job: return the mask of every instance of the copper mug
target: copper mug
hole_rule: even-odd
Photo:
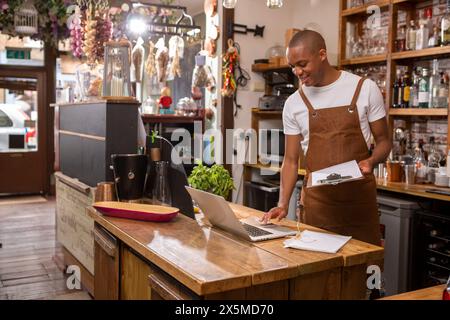
[[[398,161],[387,161],[386,164],[388,180],[388,182],[402,182],[402,163]]]
[[[95,202],[112,201],[117,201],[116,191],[115,188],[115,184],[112,182],[101,182],[97,184],[97,186],[95,194]]]

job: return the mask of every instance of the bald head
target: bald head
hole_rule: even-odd
[[[323,49],[327,50],[324,38],[317,32],[310,30],[304,30],[296,33],[290,41],[289,44],[289,48],[294,48],[301,45],[305,48],[310,49],[312,53],[316,53]]]

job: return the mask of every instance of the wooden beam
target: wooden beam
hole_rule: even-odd
[[[50,178],[54,171],[55,152],[54,139],[54,108],[50,108],[50,103],[55,103],[56,95],[56,67],[57,49],[48,44],[45,44],[45,53],[44,53],[46,77],[45,95],[46,125],[46,134],[45,132],[46,140],[45,144],[46,146],[46,162],[44,192],[46,194],[55,194],[55,186],[51,186],[50,182]]]
[[[222,107],[221,111],[222,119],[223,153],[223,158],[224,166],[232,175],[232,164],[226,164],[227,145],[226,132],[227,129],[234,129],[234,103],[233,98],[223,97],[222,95]],[[222,52],[225,53],[228,48],[228,39],[234,39],[233,33],[234,13],[234,9],[229,9],[223,8],[223,31],[224,29],[222,40]],[[220,67],[223,65],[220,63]]]

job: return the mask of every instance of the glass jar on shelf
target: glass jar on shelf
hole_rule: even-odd
[[[81,101],[86,101],[98,99],[101,97],[102,93],[103,71],[103,65],[99,64],[95,65],[82,64],[77,67],[76,72],[76,81],[77,91],[80,95]]]
[[[150,96],[144,101],[144,102],[142,105],[142,113],[145,114],[157,114],[157,104],[155,100]]]
[[[364,47],[363,42],[361,38],[357,38],[359,39],[354,43],[352,51],[352,54],[353,58],[361,57],[362,56],[364,51]]]
[[[356,41],[354,36],[351,36],[347,38],[346,45],[347,46],[346,51],[346,58],[349,59],[353,58],[353,48]]]

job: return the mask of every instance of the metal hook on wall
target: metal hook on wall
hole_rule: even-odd
[[[235,22],[232,26],[232,33],[246,34],[250,32],[250,33],[254,33],[254,37],[261,36],[259,37],[263,37],[265,28],[265,26],[261,26],[255,25],[257,26],[253,29],[249,28],[245,25],[241,24],[235,24]]]

